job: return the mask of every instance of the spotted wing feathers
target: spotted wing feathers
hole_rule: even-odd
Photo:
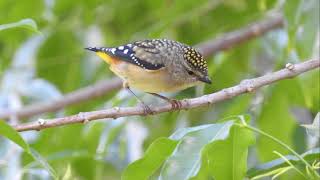
[[[100,52],[104,52],[111,56],[116,57],[122,60],[130,63],[136,65],[145,69],[152,70],[156,70],[161,68],[165,66],[164,65],[159,63],[152,63],[145,60],[140,57],[138,57],[137,58],[136,53],[134,50],[135,45],[131,44],[127,44],[125,45],[113,48],[108,48],[104,47],[98,48],[94,47],[86,48],[86,49],[97,52],[100,51]]]

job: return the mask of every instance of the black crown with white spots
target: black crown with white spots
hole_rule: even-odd
[[[132,44],[128,44],[121,46],[112,48],[102,47],[91,47],[85,48],[85,49],[96,52],[103,52],[109,55],[120,59],[146,69],[151,70],[156,70],[161,68],[164,66],[161,64],[153,64],[149,62],[143,60],[135,56],[135,52],[133,50],[134,45]]]

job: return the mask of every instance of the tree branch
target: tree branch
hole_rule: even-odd
[[[252,92],[256,89],[273,83],[280,80],[293,77],[310,70],[320,68],[320,60],[318,59],[316,60],[311,60],[300,63],[295,65],[291,64],[287,64],[285,68],[281,70],[256,78],[244,80],[238,85],[218,91],[218,92],[196,98],[187,99],[181,100],[181,106],[179,109],[189,109],[198,107],[205,106],[225,100],[245,93]],[[143,107],[125,107],[123,108],[115,107],[110,109],[104,110],[81,113],[67,117],[44,120],[42,119],[34,122],[22,124],[13,127],[18,131],[38,130],[70,124],[81,123],[85,123],[89,121],[106,118],[110,118],[110,120],[122,117],[140,115],[145,115]],[[154,107],[150,107],[153,112],[153,114],[157,114],[165,112],[176,111],[177,109],[173,109],[170,104],[163,105]]]
[[[7,119],[11,116],[15,116],[19,118],[26,118],[30,117],[47,112],[54,112],[59,110],[69,105],[75,104],[92,99],[93,98],[100,97],[113,90],[119,89],[122,87],[122,83],[120,79],[118,78],[112,78],[114,79],[101,81],[95,84],[75,91],[71,93],[67,94],[61,98],[58,99],[51,102],[39,103],[33,104],[25,107],[17,111],[1,111],[0,109],[0,119]]]
[[[196,48],[200,50],[204,57],[208,57],[220,51],[227,50],[239,44],[250,40],[256,37],[261,36],[267,32],[269,31],[283,26],[283,17],[279,15],[276,15],[272,18],[266,19],[252,24],[248,26],[235,31],[230,32],[223,35],[217,38],[211,39],[200,44],[196,45]]]
[[[27,106],[22,109],[15,111],[4,110],[0,110],[0,119],[7,119],[11,117],[9,116],[14,116],[18,118],[28,118],[40,114],[48,112],[54,112],[58,110],[62,109],[67,106],[80,103],[94,98],[102,96],[113,90],[121,89],[121,83],[120,79],[116,78],[115,79],[99,82],[97,84],[78,90],[71,93],[67,94],[61,98],[51,102],[39,103]],[[260,36],[269,31],[283,26],[283,20],[282,16],[276,16],[271,18],[270,18],[254,23],[253,24],[232,32],[227,33],[217,38],[212,39],[197,45],[196,46],[203,54],[205,58],[219,51],[226,50],[236,45],[244,42],[254,38]]]

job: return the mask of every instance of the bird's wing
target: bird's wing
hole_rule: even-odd
[[[161,39],[151,39],[153,40],[148,40],[138,41],[133,43],[133,50],[135,54],[136,57],[147,62],[154,64],[160,64],[164,65],[166,61],[167,61],[171,58],[168,57],[172,54],[169,53],[172,53],[173,41],[169,40]]]
[[[133,44],[128,44],[121,46],[112,48],[106,47],[89,47],[85,49],[92,51],[93,51],[97,53],[101,53],[101,52],[108,56],[112,59],[115,58],[119,60],[125,61],[127,62],[135,65],[148,70],[156,70],[160,69],[164,67],[164,64],[150,61],[149,60],[150,57],[146,58],[146,56],[141,56],[141,48]],[[136,55],[136,53],[134,49],[138,48],[138,55]]]
[[[143,48],[140,47],[134,44],[129,44],[121,46],[120,46],[116,48],[111,48],[111,54],[109,53],[110,55],[118,57],[122,60],[126,61],[133,64],[141,67],[148,70],[157,70],[165,66],[161,63],[154,61],[150,60],[150,58],[153,58],[148,55],[150,54],[145,53],[145,55],[141,56],[141,52]],[[138,51],[138,55],[137,53]]]

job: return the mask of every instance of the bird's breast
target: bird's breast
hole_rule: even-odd
[[[165,67],[157,70],[147,70],[135,65],[125,62],[115,63],[110,65],[110,69],[117,75],[127,82],[130,87],[138,89],[145,92],[155,93],[168,92],[173,92],[181,90],[193,86],[197,84],[197,82],[187,83],[179,83],[173,80],[172,77]]]

